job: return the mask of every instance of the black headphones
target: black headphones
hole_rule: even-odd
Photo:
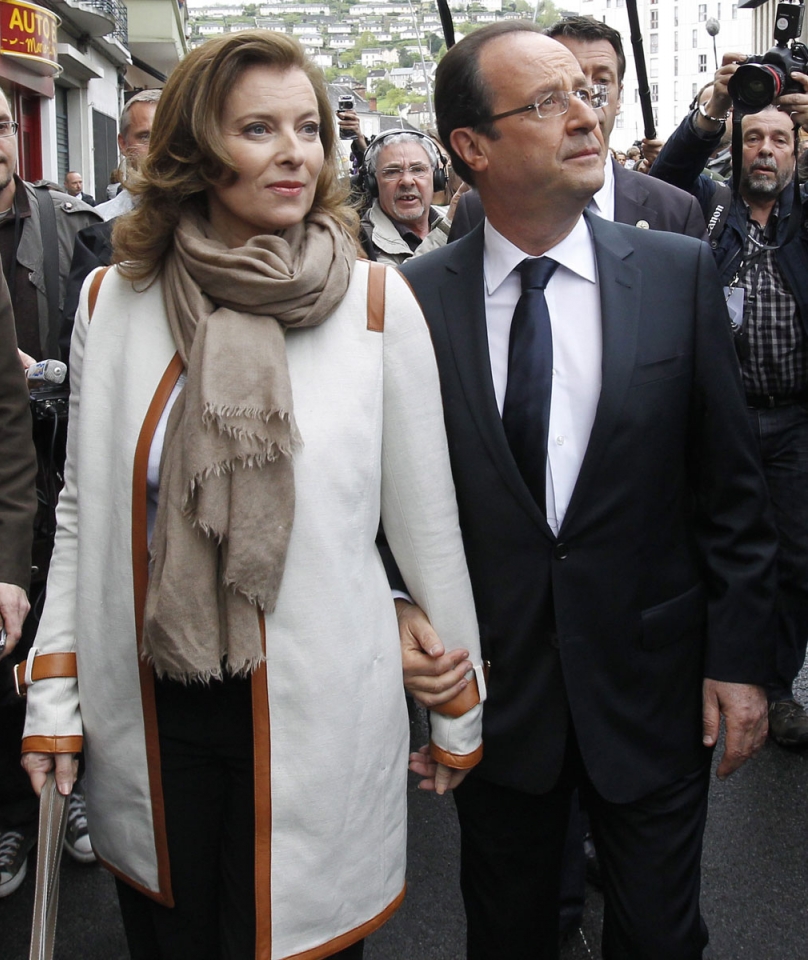
[[[374,138],[366,149],[363,168],[365,186],[371,198],[377,199],[379,195],[378,185],[376,176],[368,171],[367,163],[368,155],[372,150],[378,152],[382,149],[384,140],[403,134],[411,135],[429,141],[437,153],[439,161],[437,166],[433,168],[433,175],[432,186],[435,193],[445,190],[448,182],[448,174],[447,169],[448,159],[438,148],[437,144],[429,135],[416,130],[391,129],[380,134]],[[428,156],[430,151],[426,151]]]

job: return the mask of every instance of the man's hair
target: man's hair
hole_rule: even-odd
[[[228,149],[221,122],[228,97],[247,68],[263,65],[281,71],[302,70],[313,87],[319,114],[319,137],[323,147],[324,163],[317,182],[311,213],[327,213],[347,230],[356,233],[357,215],[345,202],[346,190],[339,181],[336,130],[323,73],[305,54],[300,44],[293,37],[264,30],[251,30],[210,39],[187,55],[172,71],[156,111],[149,152],[138,168],[127,179],[127,188],[138,200],[134,211],[117,221],[114,231],[115,260],[128,280],[144,279],[160,268],[184,209],[192,207],[207,214],[207,190],[236,182],[238,172]]]
[[[570,16],[558,21],[545,30],[547,36],[556,39],[563,37],[584,42],[607,41],[613,48],[617,56],[618,74],[618,83],[622,86],[626,68],[626,59],[620,33],[610,26],[589,16]]]
[[[410,131],[402,131],[394,133],[381,135],[375,138],[368,147],[365,153],[364,162],[367,174],[374,176],[378,165],[378,158],[383,149],[391,145],[413,142],[422,147],[426,153],[432,169],[436,170],[442,163],[436,146],[429,136]]]
[[[131,126],[131,110],[133,105],[137,103],[151,103],[156,105],[159,101],[162,94],[162,89],[147,89],[136,94],[127,101],[121,113],[119,124],[119,131],[121,136],[125,139]]]
[[[435,106],[440,140],[449,152],[454,170],[468,183],[474,183],[473,173],[454,150],[451,144],[451,134],[456,129],[470,127],[493,140],[499,139],[500,133],[488,120],[492,113],[492,96],[479,70],[479,58],[482,47],[490,41],[511,33],[522,32],[542,33],[541,29],[525,21],[503,21],[476,30],[462,39],[446,53],[436,71],[435,94]]]

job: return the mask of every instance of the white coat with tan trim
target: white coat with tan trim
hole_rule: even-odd
[[[404,280],[387,268],[385,332],[369,331],[366,318],[368,264],[358,261],[344,301],[322,326],[286,332],[296,418],[304,444],[295,457],[296,513],[278,605],[265,619],[267,662],[253,679],[257,773],[256,906],[259,957],[325,957],[378,927],[399,903],[404,888],[408,738],[396,614],[375,542],[379,519],[411,595],[427,612],[448,650],[465,646],[474,664],[480,661],[476,619],[458,526],[435,360],[424,319]],[[168,324],[160,281],[137,291],[113,269],[101,284],[92,324],[88,324],[88,277],[76,319],[71,363],[72,397],[65,487],[58,509],[59,527],[37,647],[44,653],[76,650],[79,679],[43,679],[30,686],[24,748],[69,752],[83,734],[87,763],[86,786],[90,834],[99,857],[118,874],[163,903],[171,903],[151,671],[139,657],[138,642],[147,573],[145,471],[154,425],[181,370]],[[463,766],[475,763],[481,752],[481,704],[457,718],[433,715],[434,749]]]

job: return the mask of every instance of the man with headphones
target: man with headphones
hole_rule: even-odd
[[[381,134],[372,141],[365,153],[365,183],[373,203],[362,218],[362,241],[368,258],[396,265],[446,244],[457,197],[455,196],[445,216],[432,206],[433,195],[444,190],[447,182],[447,159],[439,152],[435,143],[429,136],[418,131],[397,129]]]

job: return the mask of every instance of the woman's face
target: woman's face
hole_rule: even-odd
[[[283,70],[264,65],[255,65],[245,69],[226,100],[222,120],[222,128],[227,148],[237,171],[237,178],[232,184],[215,186],[208,190],[210,222],[229,246],[241,246],[254,236],[273,233],[301,222],[312,207],[318,178],[324,162],[324,151],[319,136],[319,111],[313,87],[304,72],[298,68]]]

